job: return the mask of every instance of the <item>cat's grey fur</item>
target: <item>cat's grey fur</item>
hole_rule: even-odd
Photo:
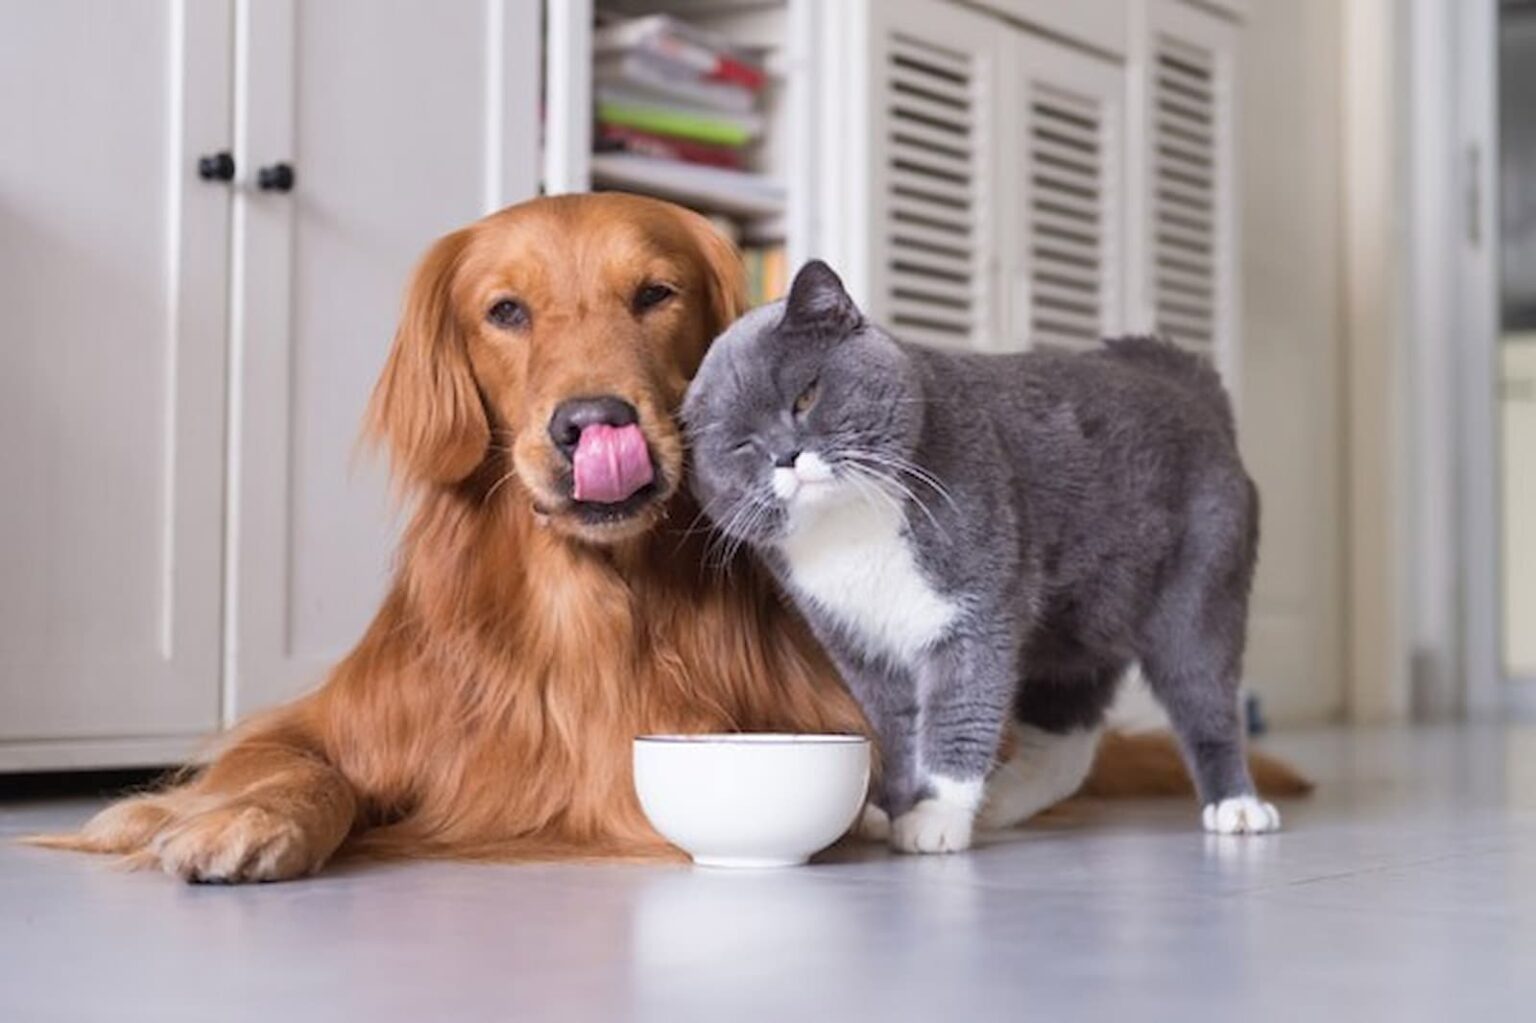
[[[979,793],[1010,715],[1047,735],[1097,727],[1126,669],[1138,663],[1182,743],[1211,828],[1229,831],[1267,830],[1279,823],[1273,809],[1255,802],[1245,759],[1238,684],[1258,535],[1258,497],[1237,452],[1232,413],[1218,377],[1206,363],[1160,340],[1131,336],[1082,355],[1046,349],[1008,356],[945,352],[899,342],[861,315],[830,268],[814,261],[797,274],[787,299],[748,313],[711,346],[684,403],[695,492],[729,542],[746,542],[767,561],[827,647],[877,730],[885,760],[884,789],[874,796],[896,823],[961,787]],[[836,550],[791,561],[795,531],[819,513],[820,502],[892,502],[900,511],[900,540],[946,612],[918,647],[871,631],[870,621],[900,622],[906,610],[829,602],[807,581]],[[831,480],[796,490],[791,501],[775,491],[774,477],[817,462],[830,466]],[[908,849],[963,848],[970,841],[968,817],[947,840],[908,839]],[[849,599],[896,602],[905,593],[887,572],[880,591]],[[1214,825],[1214,809],[1233,799],[1237,817]]]

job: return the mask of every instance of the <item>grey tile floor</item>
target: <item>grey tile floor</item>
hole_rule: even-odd
[[[1195,830],[1194,808],[1181,802],[1099,803],[992,840],[966,856],[909,859],[862,848],[802,870],[730,875],[682,868],[413,864],[351,868],[300,883],[244,888],[189,887],[154,874],[121,874],[99,859],[0,844],[0,1020],[223,1021],[731,1020],[1209,1020],[1529,1020],[1536,989],[1536,730],[1447,728],[1278,735],[1270,747],[1296,758],[1323,784],[1315,798],[1285,805],[1286,832],[1256,839],[1206,837]],[[0,838],[82,820],[93,803],[0,803]]]

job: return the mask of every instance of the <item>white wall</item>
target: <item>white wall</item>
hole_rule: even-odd
[[[1242,278],[1244,350],[1240,426],[1245,457],[1263,495],[1263,534],[1245,677],[1273,720],[1285,723],[1332,719],[1343,714],[1343,533],[1345,510],[1341,486],[1344,452],[1342,405],[1343,327],[1341,166],[1341,12],[1338,0],[1253,0],[1242,40],[1238,129],[1243,228]]]

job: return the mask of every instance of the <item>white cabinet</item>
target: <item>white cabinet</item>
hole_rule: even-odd
[[[990,10],[1031,30],[1105,54],[1123,57],[1126,53],[1129,31],[1128,5],[1136,0],[1073,0],[1069,4],[1057,0],[966,0],[971,3]]]
[[[366,401],[393,334],[407,276],[430,240],[493,209],[535,194],[538,171],[539,12],[529,3],[486,4],[480,0],[380,4],[367,0],[266,0],[243,6],[239,94],[250,98],[234,149],[243,168],[287,162],[297,182],[289,194],[242,188],[235,211],[236,280],[232,319],[235,379],[228,601],[232,626],[226,676],[225,722],[308,689],[357,641],[383,598],[399,519],[389,495],[386,466],[356,444]]]
[[[827,20],[823,61],[836,128],[823,136],[821,158],[828,210],[844,211],[826,250],[873,314],[913,341],[986,350],[1015,349],[1042,342],[1087,348],[1105,334],[1155,330],[1211,357],[1228,376],[1235,372],[1238,352],[1233,101],[1235,25],[1227,16],[1177,0],[1100,0],[1073,11],[1024,0],[993,0],[989,13],[938,0],[845,0]],[[1039,34],[1031,26],[1039,24],[1061,37]]]
[[[868,5],[862,93],[867,96],[860,188],[867,191],[869,230],[862,238],[864,273],[859,277],[872,313],[902,338],[938,345],[983,348],[1000,335],[1002,325],[997,258],[1001,207],[999,125],[1006,36],[989,17],[933,0],[888,0]]]
[[[855,37],[856,94],[868,97],[842,116],[860,126],[846,135],[854,141],[827,162],[854,168],[844,172],[842,204],[865,209],[869,230],[841,251],[856,293],[900,337],[930,344],[986,350],[1019,349],[1040,341],[1086,345],[1123,324],[1125,185],[1125,72],[1122,64],[1091,51],[1040,37],[989,15],[935,0],[897,0],[861,5]]]
[[[207,732],[218,722],[226,286],[230,191],[196,177],[197,156],[227,147],[230,127],[230,5],[63,1],[0,7],[0,655],[0,742],[8,752],[0,764],[65,762],[59,744]]]
[[[1130,184],[1131,190],[1129,303],[1133,329],[1163,332],[1186,347],[1212,358],[1228,380],[1236,380],[1239,367],[1237,270],[1238,249],[1234,127],[1236,31],[1230,20],[1176,0],[1135,0],[1132,26]]]
[[[354,454],[364,404],[390,341],[409,269],[432,238],[491,209],[534,195],[538,182],[540,9],[522,0],[175,2],[67,1],[0,6],[0,480],[0,769],[167,762],[225,723],[309,687],[354,643],[377,607],[389,566],[396,521],[380,465]],[[233,180],[200,180],[198,156],[231,152]],[[283,163],[294,176],[291,189],[258,187],[258,170]]]
[[[1087,52],[1021,33],[1010,39],[1004,123],[999,132],[1006,140],[1001,199],[1006,247],[1002,254],[1010,285],[1006,345],[1016,350],[1039,342],[1086,349],[1125,327],[1124,292],[1127,262],[1125,231],[1127,199],[1124,71],[1119,64]]]

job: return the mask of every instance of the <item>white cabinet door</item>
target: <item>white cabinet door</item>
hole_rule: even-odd
[[[967,0],[973,4],[995,11],[1000,15],[1026,27],[1028,31],[1063,40],[1107,54],[1123,56],[1126,52],[1129,17],[1127,11],[1130,0],[1073,0],[1069,4],[1056,0]]]
[[[1021,33],[1014,37],[1000,109],[1001,162],[998,170],[1005,278],[1013,284],[1007,294],[1009,331],[998,340],[1017,350],[1042,342],[1083,349],[1096,347],[1103,336],[1124,330],[1125,224],[1125,73],[1122,65],[1057,42]]]
[[[235,397],[229,562],[232,641],[226,668],[226,720],[292,696],[314,684],[358,639],[384,595],[399,518],[388,494],[385,467],[374,458],[354,456],[364,406],[391,340],[410,269],[433,239],[489,210],[531,196],[537,188],[540,5],[513,0],[417,0],[382,5],[372,0],[265,0],[243,6],[238,82],[242,116],[236,156],[249,171],[283,161],[294,170],[292,191],[261,191],[247,176],[235,214],[234,329]]]
[[[995,104],[1009,29],[988,16],[937,0],[864,0],[846,29],[852,79],[841,85],[829,75],[824,88],[845,90],[840,116],[828,129],[834,138],[827,154],[834,198],[828,205],[849,204],[836,229],[844,238],[835,250],[854,290],[870,313],[904,339],[948,347],[985,347],[1000,334],[1001,308],[998,297]],[[835,52],[826,58],[835,72],[844,55]]]
[[[0,767],[49,766],[62,740],[139,743],[206,732],[218,722],[218,704],[228,184],[198,179],[198,156],[229,147],[230,6],[222,0],[194,3],[67,0],[45,3],[0,3]]]
[[[1212,357],[1229,382],[1237,379],[1239,345],[1236,273],[1238,254],[1235,190],[1235,24],[1222,17],[1174,0],[1137,0],[1133,12],[1130,102],[1134,135],[1129,150],[1132,183],[1130,313],[1135,329],[1159,331],[1185,347]]]

